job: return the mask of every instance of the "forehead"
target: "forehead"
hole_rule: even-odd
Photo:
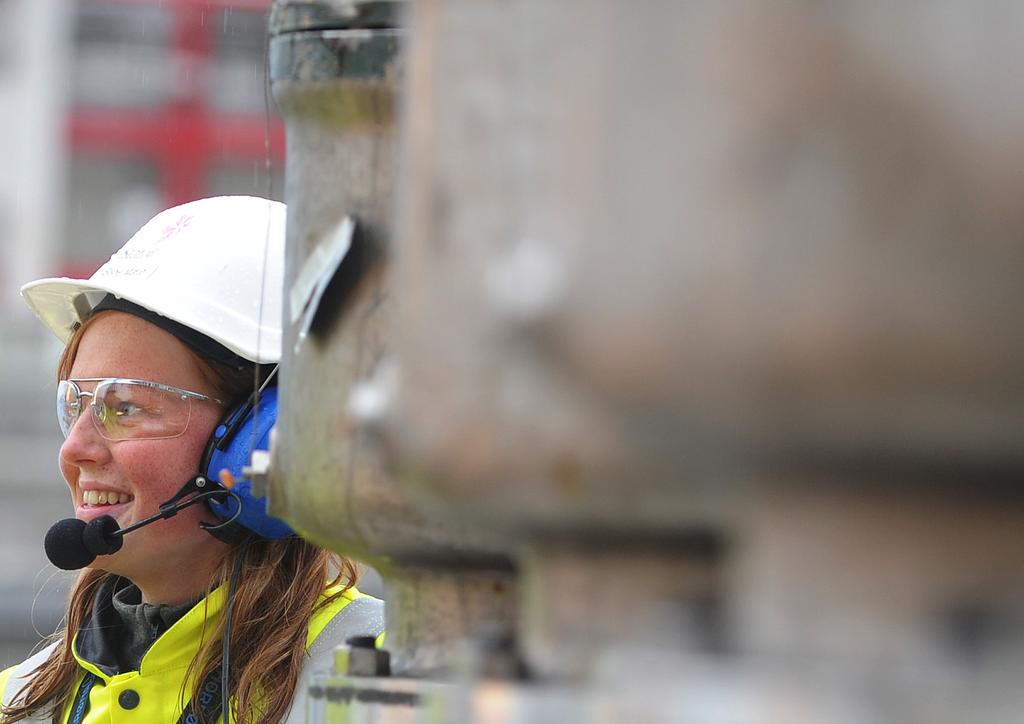
[[[154,381],[199,392],[209,392],[208,385],[200,370],[197,360],[184,344],[170,333],[131,314],[110,311],[102,313],[87,327],[83,334],[71,368],[70,378],[87,378],[122,377]]]

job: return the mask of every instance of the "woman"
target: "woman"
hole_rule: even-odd
[[[228,446],[236,459],[252,445],[248,426],[273,417],[275,390],[267,388],[253,410],[244,404],[273,373],[280,356],[284,205],[247,197],[223,197],[192,202],[163,212],[147,224],[89,280],[40,280],[21,290],[35,314],[67,343],[58,366],[58,415],[65,438],[58,457],[79,521],[111,516],[121,530],[154,515],[189,482],[216,475],[225,454],[213,448],[238,416],[246,422]],[[226,523],[203,501],[123,535],[121,549],[97,557],[80,575],[72,591],[64,626],[45,650],[0,675],[5,720],[88,722],[126,717],[138,721],[215,721],[221,712],[222,680],[230,693],[230,719],[248,722],[302,721],[304,688],[315,671],[328,668],[332,649],[352,635],[379,636],[383,621],[381,602],[354,589],[355,566],[300,539],[243,494],[242,516]]]

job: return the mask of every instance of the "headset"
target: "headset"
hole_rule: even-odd
[[[253,451],[269,449],[271,431],[276,421],[278,406],[278,387],[269,385],[276,372],[276,366],[261,388],[229,410],[222,418],[208,441],[200,470],[212,481],[222,480],[222,471],[226,470],[235,481],[230,489],[235,495],[209,499],[206,503],[220,521],[231,521],[223,527],[207,528],[208,532],[220,539],[234,539],[239,532],[236,526],[240,526],[264,538],[279,539],[295,534],[286,522],[267,514],[267,498],[255,495],[252,490],[252,484],[243,471],[249,464]]]

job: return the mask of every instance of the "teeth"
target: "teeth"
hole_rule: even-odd
[[[85,490],[82,495],[83,501],[87,505],[93,506],[102,505],[109,505],[128,502],[132,499],[130,495],[123,493],[119,493],[112,491]]]

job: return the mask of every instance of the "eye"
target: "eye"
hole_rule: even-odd
[[[101,403],[103,416],[109,418],[109,424],[124,424],[145,414],[156,413],[151,403],[155,401],[152,394],[144,388],[132,385],[120,384],[111,384],[104,388]]]
[[[131,417],[139,414],[143,412],[143,408],[141,406],[131,402],[125,401],[117,404],[112,411],[118,417]]]

